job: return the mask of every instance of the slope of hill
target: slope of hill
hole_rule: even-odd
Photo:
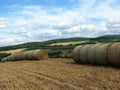
[[[30,50],[31,49],[42,49],[40,48],[44,49],[59,50],[67,50],[72,49],[77,45],[85,44],[94,43],[100,43],[115,42],[119,42],[120,40],[120,35],[105,35],[107,36],[102,36],[95,38],[80,38],[82,37],[72,38],[60,39],[50,40],[42,42],[30,42],[22,44],[9,46],[1,47],[0,46],[0,51],[9,50],[18,49],[22,48],[26,48]],[[60,45],[49,46],[51,45],[49,44],[62,43],[63,42],[78,42],[78,43],[71,45],[71,44],[66,46]],[[83,41],[85,42],[82,42]]]
[[[71,58],[72,54],[71,53],[74,47],[78,45],[89,44],[103,43],[114,42],[119,42],[120,40],[120,35],[105,35],[107,36],[102,36],[94,38],[85,38],[81,37],[71,38],[57,39],[51,40],[40,42],[30,42],[22,44],[9,46],[0,47],[0,52],[1,50],[0,58],[2,54],[2,58],[4,54],[5,55],[7,55],[3,52],[9,52],[9,50],[13,50],[15,51],[17,49],[23,49],[23,48],[27,50],[43,49],[46,49],[50,51],[49,56],[52,57],[58,57],[56,58],[60,57]]]

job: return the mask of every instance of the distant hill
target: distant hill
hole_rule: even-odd
[[[81,37],[71,38],[57,39],[51,40],[40,42],[30,42],[22,44],[9,46],[1,47],[0,46],[0,51],[9,50],[18,49],[23,48],[27,48],[28,50],[35,49],[44,49],[59,50],[69,50],[73,49],[76,45],[87,44],[100,43],[115,42],[119,42],[120,40],[120,35],[104,35],[106,36],[102,36],[94,38],[87,38]],[[78,43],[73,45],[63,46],[49,46],[49,44],[57,43],[66,42],[82,42],[80,41],[85,41],[82,43]]]
[[[120,35],[106,35],[98,37],[99,38],[116,38],[116,39],[120,38]]]

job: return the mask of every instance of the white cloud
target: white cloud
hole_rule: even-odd
[[[14,38],[5,38],[0,40],[1,45],[0,43],[1,46],[8,45],[20,44],[21,43],[28,42],[29,40],[24,37],[16,37]]]
[[[7,18],[0,17],[0,28],[4,28],[8,26],[9,22]]]
[[[7,25],[2,23],[1,25],[0,23],[0,28],[4,28],[8,26]]]
[[[93,37],[102,35],[107,34],[116,34],[113,32],[119,33],[120,35],[120,6],[116,5],[113,4],[117,2],[117,0],[106,0],[98,2],[97,0],[80,0],[74,1],[76,0],[71,0],[71,2],[78,2],[75,8],[69,9],[61,7],[57,8],[56,7],[50,8],[43,7],[39,5],[34,5],[24,6],[18,7],[18,5],[13,5],[17,8],[19,8],[19,11],[9,13],[9,16],[4,18],[0,18],[0,27],[7,27],[9,34],[14,34],[14,37],[21,36],[21,37],[25,37],[23,41],[27,41],[29,37],[31,40],[36,40],[35,37],[38,36],[38,40],[42,40],[42,38],[48,39],[52,39],[50,37],[54,38],[63,37],[76,37],[74,36],[81,37]],[[90,20],[92,19],[96,19],[95,22]],[[97,21],[97,19],[102,19],[102,21]],[[17,42],[19,42],[16,40],[12,40]],[[10,22],[9,24],[7,23]]]
[[[56,37],[61,35],[61,32],[58,30],[43,30],[45,31],[40,31],[39,34],[41,35],[52,36],[56,36]]]
[[[0,42],[1,43],[9,42],[10,44],[12,42],[13,44],[13,39],[1,39]]]
[[[13,35],[10,35],[9,33],[7,37],[2,37],[0,38],[0,46],[6,46],[6,45],[16,45],[17,44],[25,43],[26,42],[36,41],[33,38],[32,34],[30,32],[26,32],[25,34],[22,34],[20,35],[20,34],[13,34]],[[40,39],[39,41],[41,41]],[[5,36],[7,36],[5,35]],[[10,35],[10,36],[9,35]]]
[[[97,24],[93,24],[89,22],[90,23],[85,24],[87,23],[83,24],[77,25],[71,28],[66,30],[65,32],[67,32],[67,34],[72,36],[74,37],[78,36],[76,37],[97,37],[97,36],[109,34],[109,31],[111,34],[111,31],[106,27],[106,23],[104,22]]]
[[[107,28],[112,31],[116,32],[120,32],[120,18],[110,18],[107,22]]]
[[[40,24],[44,26],[45,26],[45,25],[49,27],[54,26],[61,28],[66,27],[73,25],[75,24],[73,23],[77,23],[77,24],[83,21],[84,20],[89,20],[89,18],[104,18],[109,19],[110,17],[114,17],[119,15],[118,9],[115,10],[113,9],[109,6],[102,6],[104,7],[98,6],[97,8],[93,8],[91,12],[91,9],[90,12],[88,7],[86,11],[84,10],[86,9],[80,10],[82,9],[77,8],[73,10],[69,10],[63,9],[60,10],[60,14],[59,11],[54,15],[49,12],[53,12],[55,11],[51,11],[54,9],[48,10],[46,10],[42,8],[39,6],[25,6],[23,10],[18,12],[16,12],[17,17],[15,16],[13,16],[14,20],[14,24],[17,25],[28,25],[32,26],[32,23],[34,28],[35,24],[37,24],[36,26],[40,27]],[[27,19],[24,17],[25,15],[27,18]],[[84,5],[83,9],[85,7]],[[88,3],[87,1],[86,3]],[[19,17],[19,21],[18,19]],[[38,24],[39,22],[39,26]]]
[[[24,33],[28,32],[24,29],[26,28],[21,27],[19,28],[14,28],[11,30],[9,30],[9,33],[16,34]]]
[[[87,30],[91,31],[89,30],[96,30],[97,29],[96,25],[92,24],[80,24],[82,25],[78,25],[73,27],[68,30],[68,32],[72,32],[70,33],[75,32],[79,32]]]
[[[8,33],[11,34],[23,37],[26,39],[28,39],[32,38],[32,36],[31,32],[27,31],[25,28],[21,27],[16,27],[18,28],[14,28],[10,30],[8,30]]]

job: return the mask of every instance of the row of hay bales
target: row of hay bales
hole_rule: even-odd
[[[2,59],[1,61],[3,62],[8,61],[12,61],[25,60],[41,60],[49,58],[48,57],[48,51],[46,50],[33,50],[29,51],[25,51],[14,54]]]
[[[92,64],[98,65],[96,64],[103,65],[111,65],[120,66],[120,43],[107,43],[105,44],[95,44],[81,45],[74,48],[76,49],[74,49],[72,54],[73,56],[74,61],[77,63]]]

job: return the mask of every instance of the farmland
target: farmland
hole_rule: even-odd
[[[1,0],[0,5],[0,90],[120,90],[120,0],[20,0]]]
[[[107,90],[120,90],[120,72],[119,68],[115,67],[107,66],[94,66],[78,64],[75,64],[73,60],[72,59],[68,59],[52,58],[51,59],[40,61],[20,61],[12,62],[0,63],[0,90]]]
[[[4,53],[12,53],[17,52],[23,50],[30,50],[43,49],[52,51],[50,53],[50,57],[55,58],[55,57],[60,58],[71,58],[71,53],[74,48],[79,45],[92,44],[104,43],[113,42],[120,42],[120,35],[105,35],[107,36],[102,36],[94,38],[85,38],[81,37],[69,38],[57,39],[51,40],[40,42],[30,42],[21,44],[8,46],[0,47],[0,53],[0,58],[2,58],[5,56]],[[67,53],[67,55],[64,55],[64,53]],[[1,53],[3,53],[2,55]]]
[[[75,46],[86,44],[95,43],[100,43],[115,42],[119,42],[120,38],[119,34],[118,36],[106,36],[95,38],[79,38],[61,39],[53,40],[42,42],[33,42],[17,45],[10,46],[0,47],[0,60],[8,55],[23,51],[24,50],[44,49],[51,50],[51,52],[49,55],[57,58],[50,58],[46,60],[36,61],[38,60],[27,61],[29,60],[9,62],[3,62],[5,63],[0,62],[0,90],[120,90],[120,69],[119,67],[107,66],[96,66],[80,64],[76,64],[70,56],[70,59],[62,58],[58,58],[62,51],[65,55],[65,51],[69,55]]]
[[[112,42],[119,42],[120,40],[120,35],[105,35],[107,36],[102,36],[94,38],[83,38],[81,37],[71,38],[57,39],[51,40],[40,42],[30,42],[22,44],[17,45],[13,45],[9,46],[0,47],[0,51],[10,50],[23,49],[23,48],[28,50],[39,49],[43,49],[58,50],[72,50],[75,46],[79,45],[88,44],[105,43]],[[67,43],[67,45],[63,45],[65,44]],[[71,42],[73,43],[70,43]]]

